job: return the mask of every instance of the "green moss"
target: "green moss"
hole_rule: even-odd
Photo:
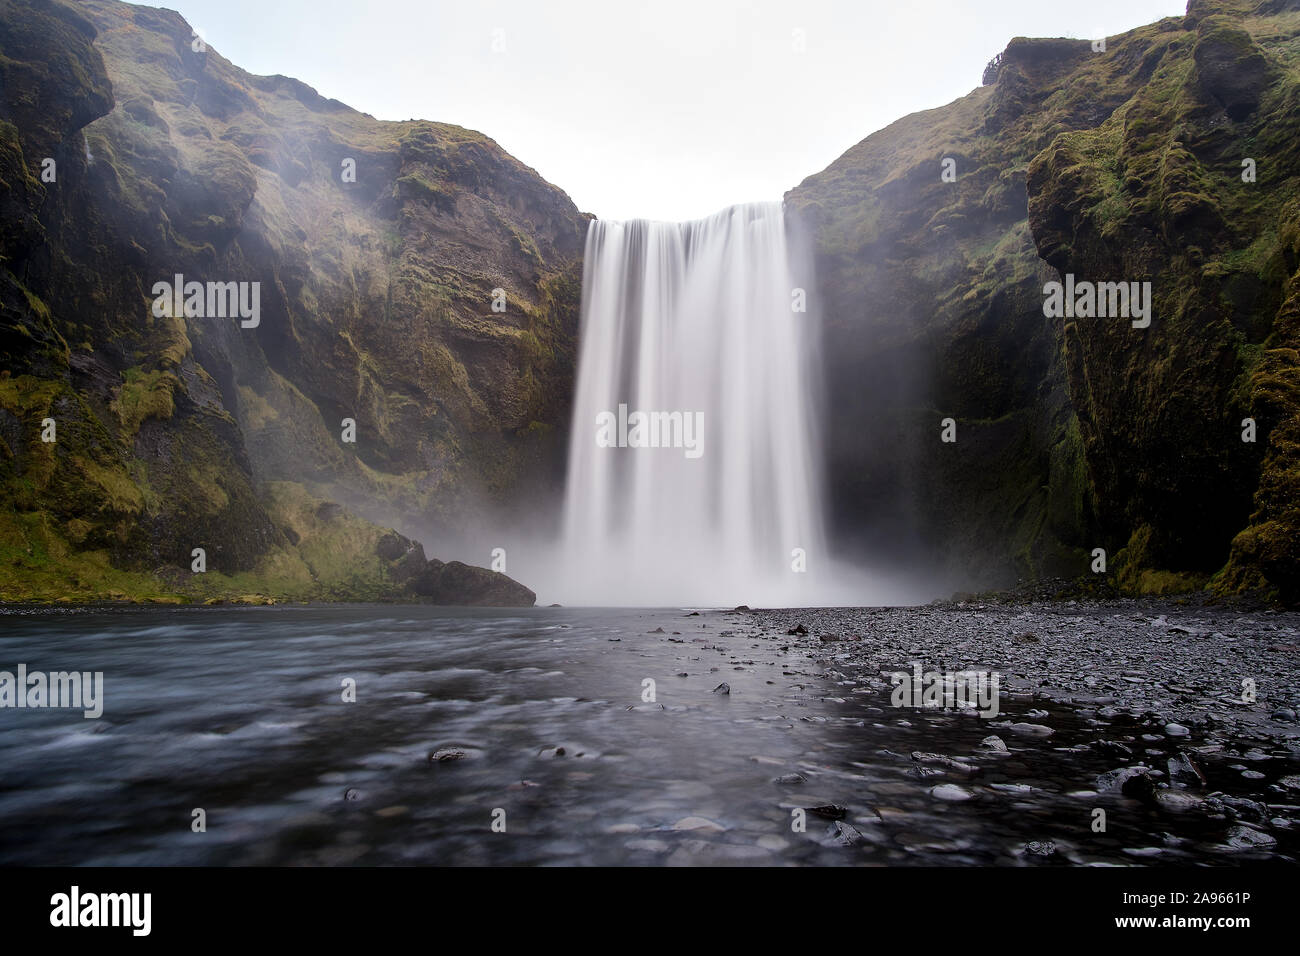
[[[399,177],[396,181],[399,196],[405,200],[412,200],[430,204],[445,204],[454,198],[453,192],[424,172],[414,171]]]
[[[179,380],[170,372],[158,370],[146,372],[136,367],[123,372],[124,381],[111,405],[121,424],[124,436],[129,438],[135,436],[144,420],[152,417],[163,420],[170,419],[174,412],[173,390],[179,385]]]
[[[137,483],[128,472],[120,468],[103,465],[93,460],[73,455],[69,461],[90,483],[100,490],[105,507],[112,511],[127,514],[139,514],[144,508],[144,495]]]

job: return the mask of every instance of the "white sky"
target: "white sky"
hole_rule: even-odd
[[[1184,12],[1185,0],[856,0],[653,0],[351,0],[167,0],[225,57],[252,73],[289,75],[380,119],[430,119],[480,130],[569,194],[580,208],[604,218],[696,219],[735,202],[776,199],[870,133],[911,112],[945,104],[978,86],[984,66],[1014,36],[1100,37]],[[796,30],[802,31],[805,52],[796,51]]]

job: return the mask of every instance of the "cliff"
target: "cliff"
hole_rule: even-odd
[[[815,233],[819,284],[825,309],[832,435],[831,478],[838,524],[861,529],[857,546],[890,549],[959,581],[989,586],[1048,575],[1087,575],[1094,547],[1106,549],[1112,579],[1129,590],[1154,593],[1206,586],[1300,598],[1296,531],[1300,514],[1297,338],[1300,165],[1293,146],[1300,138],[1300,4],[1291,0],[1195,0],[1186,14],[1106,39],[1104,51],[1087,41],[1015,39],[990,67],[983,87],[944,107],[910,116],[874,134],[786,196],[793,213]],[[1044,285],[1068,274],[1087,281],[1151,282],[1153,319],[1146,329],[1116,318],[1046,318]],[[957,441],[940,441],[940,420],[955,418]],[[1256,441],[1242,441],[1247,417],[1256,423]]]
[[[434,122],[379,122],[286,77],[248,75],[201,42],[178,13],[108,1],[6,0],[0,7],[0,200],[4,207],[0,283],[0,595],[6,598],[193,597],[246,593],[299,597],[364,598],[406,593],[389,564],[330,567],[360,547],[370,520],[403,528],[416,514],[436,538],[459,530],[508,497],[523,474],[544,488],[559,479],[577,313],[581,244],[587,221],[565,196],[482,134]],[[206,549],[207,575],[191,574],[192,550]],[[159,294],[180,275],[187,300]],[[307,503],[332,520],[300,521]],[[207,292],[188,302],[191,281]]]

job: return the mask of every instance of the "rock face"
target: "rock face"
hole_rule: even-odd
[[[1104,548],[1120,585],[1147,593],[1211,585],[1223,590],[1260,589],[1292,602],[1300,598],[1300,272],[1300,158],[1293,147],[1300,134],[1300,6],[1288,0],[1193,0],[1187,14],[1107,39],[1103,53],[1086,41],[1014,39],[985,75],[991,83],[940,109],[910,116],[873,135],[786,196],[792,211],[814,232],[828,343],[831,426],[831,481],[839,523],[863,529],[859,543],[898,550],[912,528],[912,550],[927,566],[945,562],[955,578],[997,585],[1018,577],[1087,574],[1092,548]],[[1043,285],[1069,273],[1081,280],[1152,282],[1151,327],[1139,330],[1122,318],[1045,318]],[[940,442],[940,421],[955,418],[957,442]],[[1256,442],[1242,441],[1245,418],[1255,421]]]
[[[286,77],[252,77],[200,43],[178,13],[108,1],[11,0],[0,6],[0,257],[0,597],[53,599],[174,594],[173,569],[189,574],[192,549],[204,547],[209,570],[263,592],[298,593],[302,545],[288,502],[334,499],[365,519],[403,528],[418,514],[422,532],[466,532],[487,509],[509,500],[522,475],[543,502],[561,475],[579,291],[579,259],[587,220],[564,195],[480,133],[430,122],[381,123]],[[219,315],[211,284],[241,283],[256,316]],[[356,591],[327,574],[318,581],[320,595],[361,597],[388,588],[389,581],[355,579]],[[155,289],[178,275],[207,289],[195,308]],[[41,440],[46,419],[55,423],[56,440]]]
[[[522,606],[531,607],[535,601],[535,593],[501,573],[467,565],[457,561],[444,563],[435,559],[429,563],[410,584],[411,592],[436,604],[455,604],[475,606],[514,607]]]

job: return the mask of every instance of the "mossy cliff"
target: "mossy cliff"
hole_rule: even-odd
[[[1152,593],[1200,586],[1268,591],[1290,602],[1300,598],[1300,356],[1300,8],[1295,0],[1207,0],[1178,16],[1106,40],[1104,51],[1080,40],[1013,40],[985,75],[986,85],[945,107],[907,117],[865,140],[786,196],[792,212],[816,234],[818,279],[826,320],[834,499],[840,523],[868,529],[864,544],[910,546],[923,564],[943,566],[957,579],[995,585],[1020,577],[1088,574],[1093,548],[1104,548],[1119,585]],[[1068,273],[1083,281],[1152,282],[1153,318],[1147,329],[1122,318],[1046,318],[1043,285]],[[957,442],[941,443],[940,420],[955,418]],[[1241,440],[1246,417],[1256,421],[1256,442]]]
[[[201,44],[178,13],[106,0],[3,0],[0,4],[0,523],[0,598],[227,597],[249,592],[282,597],[417,597],[374,552],[375,522],[454,533],[512,495],[523,477],[546,488],[559,478],[577,317],[579,261],[586,220],[563,194],[479,133],[430,122],[379,122],[288,78],[251,76]],[[177,276],[199,283],[258,283],[256,321],[188,312],[158,300],[154,285]],[[315,522],[305,538],[299,516],[325,506],[327,498],[349,506]],[[191,551],[203,546],[210,570],[202,587],[190,580]],[[355,442],[343,442],[344,418],[355,421]],[[358,557],[351,572],[324,558]]]

